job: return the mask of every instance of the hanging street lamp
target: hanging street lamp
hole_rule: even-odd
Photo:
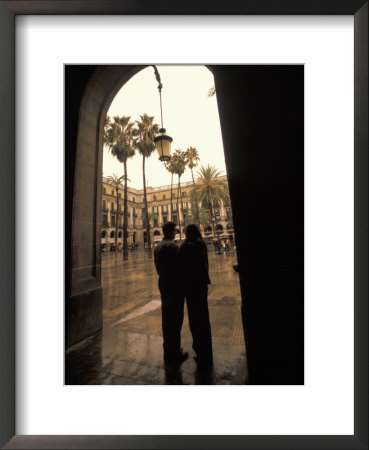
[[[151,66],[154,68],[156,78],[158,82],[158,88],[160,99],[161,123],[161,127],[159,131],[160,134],[155,137],[154,141],[156,149],[159,155],[159,160],[165,162],[169,161],[171,158],[170,151],[171,153],[171,142],[174,140],[166,134],[166,130],[163,126],[163,120],[162,103],[161,92],[163,85],[162,86],[160,75],[155,65]]]

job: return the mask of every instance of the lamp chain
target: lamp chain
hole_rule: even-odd
[[[162,100],[161,91],[163,86],[162,84],[160,75],[156,66],[155,65],[151,66],[154,68],[155,76],[158,82],[158,88],[160,100],[160,104],[161,120],[161,128],[165,128],[163,126],[163,119],[162,104]]]

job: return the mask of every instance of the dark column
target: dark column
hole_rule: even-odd
[[[66,66],[65,73],[65,200],[65,278],[66,282],[65,299],[65,344],[67,348],[102,328],[102,290],[99,284],[95,280],[89,281],[85,275],[86,282],[72,282],[74,270],[85,265],[75,249],[77,245],[72,243],[72,232],[74,224],[72,219],[75,206],[74,198],[76,186],[76,177],[84,176],[76,167],[76,153],[81,101],[87,84],[96,66]],[[92,181],[88,190],[93,194],[96,189]],[[91,147],[91,160],[95,161],[95,149]],[[89,202],[94,201],[86,196],[84,200]],[[95,130],[91,126],[91,135],[95,135]],[[85,245],[85,251],[93,251]],[[90,230],[83,230],[86,236]]]
[[[234,220],[242,297],[242,314],[246,337],[246,349],[251,384],[304,384],[304,378],[304,70],[303,66],[250,66],[212,66],[217,94]]]

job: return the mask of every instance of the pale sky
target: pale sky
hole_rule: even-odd
[[[208,93],[209,89],[214,86],[213,74],[204,66],[181,66],[157,65],[163,85],[162,94],[164,127],[169,135],[173,138],[172,147],[172,153],[177,149],[185,150],[191,146],[197,148],[200,159],[199,166],[209,164],[221,171],[222,175],[226,174],[224,155],[216,96],[209,98]],[[111,118],[116,115],[123,116],[130,116],[132,121],[139,120],[139,116],[145,113],[155,117],[154,121],[161,127],[159,93],[153,67],[148,67],[139,72],[125,84],[115,97],[109,109],[108,114]],[[156,150],[146,161],[146,177],[149,186],[155,187],[170,184],[171,176],[166,170],[163,162],[159,161]],[[129,159],[127,166],[129,186],[139,189],[143,189],[142,162],[142,156],[137,153],[134,157]],[[118,176],[123,175],[123,165],[104,148],[103,173],[106,176],[116,173]],[[187,168],[180,181],[191,181],[191,171]],[[195,177],[197,169],[194,170]]]

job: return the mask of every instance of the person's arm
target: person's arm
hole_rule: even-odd
[[[209,275],[209,267],[208,258],[207,247],[205,243],[202,243],[202,250],[203,260],[204,272],[204,276],[206,283],[207,284],[211,284],[211,281]]]

